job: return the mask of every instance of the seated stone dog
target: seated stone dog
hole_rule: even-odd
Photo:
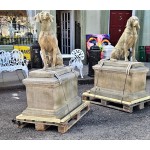
[[[42,11],[35,16],[35,19],[38,23],[39,21],[41,26],[41,30],[40,32],[38,41],[41,48],[41,54],[44,65],[43,69],[45,70],[48,66],[48,63],[50,67],[61,66],[63,66],[63,61],[58,45],[58,41],[56,37],[56,36],[52,30],[51,25],[51,24],[53,21],[53,17],[49,12],[43,11]]]
[[[129,18],[127,22],[126,27],[118,42],[115,47],[111,54],[110,60],[123,60],[128,61],[129,51],[130,47],[132,50],[132,61],[138,61],[135,58],[135,48],[138,36],[137,32],[140,27],[139,23],[139,19],[135,16],[133,16]]]

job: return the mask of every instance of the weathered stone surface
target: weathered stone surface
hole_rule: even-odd
[[[81,99],[77,94],[77,78],[79,74],[76,72],[72,71],[72,67],[59,67],[61,68],[51,69],[47,69],[46,71],[40,70],[33,71],[29,73],[29,78],[24,79],[23,82],[24,83],[26,87],[27,103],[27,107],[22,113],[22,115],[36,116],[43,117],[49,117],[58,119],[62,118],[70,112],[81,104]]]
[[[99,95],[113,98],[128,101],[130,101],[147,96],[148,95],[145,90],[146,86],[146,73],[147,73],[149,69],[145,67],[143,63],[139,62],[130,62],[120,61],[112,62],[114,61],[101,60],[97,65],[93,66],[93,68],[95,72],[94,82],[94,86],[91,90],[90,89],[91,93]]]

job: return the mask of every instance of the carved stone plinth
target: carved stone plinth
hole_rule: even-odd
[[[94,94],[103,96],[117,99],[126,101],[130,101],[147,96],[149,96],[148,95],[145,90],[146,88],[146,75],[149,69],[145,67],[143,63],[139,62],[131,62],[119,61],[113,62],[111,61],[101,60],[97,65],[93,66],[93,68],[95,72],[94,83],[94,87],[89,91]]]
[[[77,94],[77,78],[78,74],[77,72],[73,72],[71,67],[60,67],[62,68],[52,69],[48,69],[44,72],[42,69],[30,72],[29,77],[23,80],[23,84],[24,83],[26,87],[27,103],[27,107],[22,113],[22,115],[27,116],[44,117],[48,117],[54,119],[59,119],[64,117],[65,116],[81,104],[81,99]]]

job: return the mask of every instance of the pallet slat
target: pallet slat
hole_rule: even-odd
[[[144,108],[145,103],[146,103],[150,102],[150,96],[145,97],[131,101],[129,102],[130,101],[125,101],[117,99],[106,97],[98,95],[96,95],[89,92],[91,91],[86,91],[88,92],[84,92],[82,95],[82,100],[86,100],[91,102],[93,104],[104,106],[111,108],[112,108],[120,110],[127,112],[128,112],[132,113],[133,111],[133,107],[138,106],[140,110],[141,109],[145,109]]]
[[[63,133],[67,132],[70,128],[82,118],[90,109],[90,102],[86,101],[82,101],[84,102],[78,107],[66,116],[64,118],[60,119],[48,118],[40,117],[28,116],[22,115],[22,114],[16,117],[16,122],[18,123],[18,127],[21,128],[22,128],[28,124],[35,124],[35,129],[38,131],[45,131],[48,127],[52,125],[53,126],[57,126],[58,128],[58,132]]]
[[[150,98],[150,96],[145,97],[131,101],[132,102],[124,101],[116,99],[103,96],[92,94],[91,95],[90,91],[86,91],[88,92],[84,92],[82,95],[82,99],[84,99],[84,97],[88,97],[89,96],[90,98],[94,98],[103,99],[111,102],[120,103],[118,104],[132,105],[138,103],[142,101],[149,100]]]

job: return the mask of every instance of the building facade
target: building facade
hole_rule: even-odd
[[[114,47],[123,32],[126,25],[126,23],[129,17],[133,15],[137,16],[139,19],[140,24],[139,37],[137,43],[136,50],[136,54],[138,58],[138,47],[141,46],[150,46],[150,27],[149,29],[150,23],[150,10],[46,10],[49,11],[54,17],[54,21],[52,25],[52,27],[58,39],[59,47],[61,51],[61,53],[66,54],[70,54],[73,49],[77,48],[81,48],[85,53],[86,55],[86,35],[89,34],[109,34],[110,36],[110,42]],[[34,32],[37,31],[37,38],[40,30],[40,26],[39,23],[35,23],[34,19],[33,17],[38,13],[42,11],[43,10],[27,10],[28,19],[32,25],[33,23],[34,25]],[[85,62],[86,64],[86,60],[85,58]]]

